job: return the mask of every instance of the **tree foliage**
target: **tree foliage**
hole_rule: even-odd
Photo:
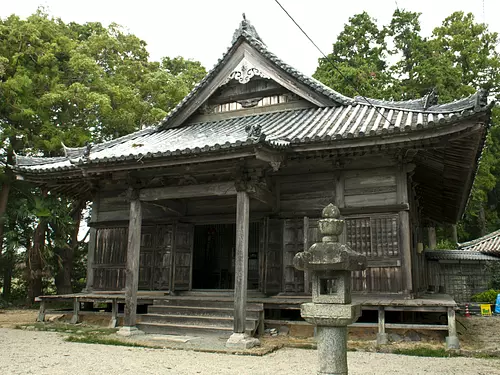
[[[0,20],[0,162],[0,227],[1,249],[10,254],[17,249],[25,249],[26,279],[57,276],[79,248],[74,242],[82,210],[81,202],[74,202],[42,192],[30,184],[16,181],[6,165],[13,162],[14,153],[31,155],[56,156],[62,153],[62,143],[71,147],[82,146],[87,142],[99,142],[127,134],[145,126],[156,124],[180,101],[206,73],[201,63],[180,57],[164,57],[161,62],[150,61],[145,42],[112,23],[108,28],[96,22],[81,24],[64,22],[40,9],[26,19],[13,15]],[[34,262],[38,269],[31,268]],[[10,265],[3,268],[8,272]]]
[[[435,28],[430,36],[422,35],[418,13],[397,9],[388,25],[379,26],[366,12],[351,17],[333,45],[333,50],[328,59],[320,58],[314,77],[338,91],[350,95],[363,95],[369,97],[403,100],[420,98],[436,88],[441,101],[451,101],[473,93],[480,88],[488,89],[492,96],[500,95],[500,56],[496,48],[499,41],[497,33],[491,32],[486,24],[476,22],[473,15],[462,12],[454,12]],[[459,226],[459,236],[462,241],[480,236],[500,227],[500,110],[494,107],[490,130],[465,215]],[[338,68],[333,67],[330,61]]]

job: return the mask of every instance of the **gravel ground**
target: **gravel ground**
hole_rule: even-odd
[[[122,374],[240,374],[270,374],[275,375],[316,374],[316,351],[300,349],[283,349],[262,357],[204,353],[180,350],[135,348],[64,342],[61,334],[49,332],[29,331],[0,328],[0,374],[90,374],[103,373],[107,375]],[[500,374],[500,360],[464,358],[428,358],[376,353],[348,352],[350,374],[438,374],[442,375],[451,374]]]

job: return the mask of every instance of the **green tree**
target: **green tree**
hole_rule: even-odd
[[[4,161],[0,174],[0,256],[3,246],[4,230],[8,225],[10,233],[16,229],[8,195],[19,187],[8,166],[13,164],[14,154],[54,156],[62,153],[62,143],[73,147],[114,138],[156,123],[165,116],[206,72],[200,63],[180,58],[165,58],[161,63],[149,61],[145,42],[115,24],[105,27],[99,23],[67,24],[41,9],[26,19],[14,15],[0,20],[0,159]],[[69,202],[63,199],[56,200],[32,187],[31,194],[39,195],[50,215],[40,211],[41,204],[30,203],[25,205],[32,210],[30,215],[37,217],[37,226],[32,230],[33,241],[25,246],[31,296],[40,293],[43,270],[48,264],[42,256],[48,248],[61,266],[54,271],[59,280],[64,280],[62,289],[69,290],[67,274],[76,245],[74,239],[84,202]],[[57,220],[63,216],[68,220]]]
[[[368,13],[364,12],[351,17],[333,45],[333,52],[325,58],[320,58],[318,67],[313,77],[336,90],[346,95],[353,96],[360,94],[370,97],[392,97],[391,84],[391,77],[387,70],[387,59],[388,52],[385,40],[385,30],[378,27],[375,19],[371,18]],[[333,62],[336,68],[330,63]]]
[[[489,31],[487,25],[476,22],[472,14],[454,12],[427,37],[421,36],[420,14],[397,9],[388,25],[379,28],[373,19],[365,12],[352,17],[333,45],[333,51],[328,57],[348,79],[344,80],[326,59],[320,59],[314,76],[334,89],[352,96],[357,95],[379,98],[388,98],[405,100],[419,98],[436,88],[441,101],[450,101],[473,93],[480,88],[488,89],[496,97],[500,92],[500,57],[496,49],[499,41],[497,33]],[[495,107],[492,116],[492,124],[466,212],[460,226],[459,236],[462,241],[479,236],[500,227],[500,112]]]

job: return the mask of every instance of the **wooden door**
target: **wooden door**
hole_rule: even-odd
[[[264,230],[261,236],[263,252],[264,253],[263,292],[269,295],[276,294],[282,291],[282,273],[283,227],[282,220],[278,219],[272,219],[266,218],[263,226]]]
[[[284,292],[292,294],[300,293],[304,293],[304,272],[295,268],[293,264],[293,259],[296,254],[304,250],[303,219],[288,219],[284,221],[283,240],[283,256],[284,278]]]
[[[139,281],[138,288],[142,290],[152,290],[152,271],[154,259],[155,241],[155,234],[156,230],[155,226],[143,226],[141,229],[141,243],[140,247],[139,270]]]
[[[173,281],[172,290],[180,291],[185,290],[190,290],[192,287],[192,276],[193,254],[194,225],[181,223],[178,223],[175,227],[175,237],[174,258]]]
[[[152,286],[154,290],[166,290],[170,289],[172,270],[173,231],[173,225],[159,225],[156,229],[156,245],[154,255],[154,259],[152,271]]]

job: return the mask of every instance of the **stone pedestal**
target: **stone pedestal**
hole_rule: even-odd
[[[256,346],[260,346],[260,342],[257,338],[251,337],[243,333],[233,333],[229,338],[226,343],[226,347],[232,349],[236,349],[240,350],[249,349]]]
[[[316,336],[318,344],[319,370],[318,374],[325,375],[348,375],[347,356],[347,327],[343,326],[339,327],[317,326]]]
[[[357,320],[361,314],[361,305],[351,304],[351,271],[366,269],[367,260],[365,256],[352,251],[348,246],[339,243],[339,237],[343,230],[344,221],[339,219],[340,213],[337,207],[330,204],[322,212],[322,218],[319,222],[319,228],[323,236],[322,242],[313,244],[310,249],[295,255],[294,260],[295,267],[301,270],[306,270],[312,274],[312,303],[301,304],[301,316],[308,322],[316,326],[316,333],[319,361],[319,375],[348,375],[347,356],[347,326]]]
[[[377,345],[384,345],[388,344],[388,334],[386,333],[377,333],[376,340]]]
[[[145,333],[134,326],[123,326],[117,331],[117,335],[123,336],[124,337],[128,337],[132,336],[141,335]]]

